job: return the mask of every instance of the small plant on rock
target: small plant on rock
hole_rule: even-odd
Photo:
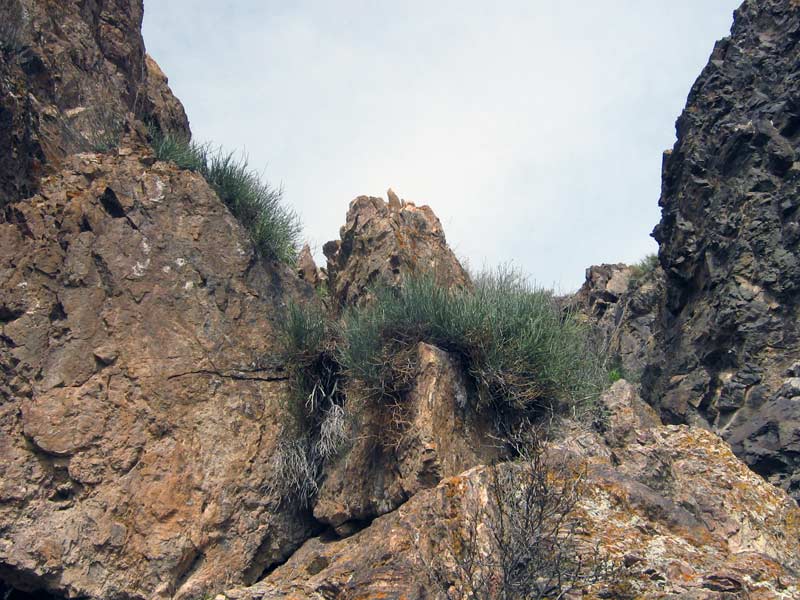
[[[433,587],[450,599],[497,600],[540,600],[572,597],[592,587],[610,584],[618,586],[622,569],[615,563],[604,558],[597,548],[589,544],[579,536],[580,524],[574,513],[584,486],[584,473],[574,465],[551,454],[540,442],[538,436],[530,435],[509,440],[519,457],[516,461],[487,468],[486,501],[461,507],[462,518],[447,524],[446,529],[436,536],[430,557],[419,553]],[[615,598],[627,597],[616,593]]]
[[[659,259],[657,254],[649,254],[630,267],[631,271],[629,282],[629,289],[634,289],[642,282],[650,278],[655,271],[660,267]]]
[[[151,144],[157,159],[174,162],[178,167],[195,171],[202,175],[235,217],[240,221],[247,230],[258,254],[269,259],[274,259],[293,265],[297,257],[301,230],[300,222],[296,213],[284,204],[282,190],[271,186],[256,172],[251,169],[246,158],[238,158],[232,153],[226,153],[219,149],[213,151],[208,144],[198,144],[187,138],[166,133],[153,129],[151,133]]]

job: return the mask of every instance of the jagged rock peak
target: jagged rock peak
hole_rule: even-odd
[[[400,200],[396,193],[389,189],[389,202],[377,197],[359,196],[350,203],[345,225],[340,229],[340,240],[327,242],[323,248],[327,261],[328,287],[335,304],[340,307],[356,304],[363,300],[370,287],[376,284],[397,285],[403,276],[413,273],[431,273],[443,286],[470,286],[469,276],[448,246],[440,221],[429,206],[417,207],[414,203]]]
[[[677,143],[664,157],[660,223],[655,230],[661,264],[666,272],[666,292],[657,319],[659,326],[643,382],[645,396],[669,421],[695,423],[719,431],[751,468],[800,498],[800,404],[794,391],[784,386],[792,365],[800,359],[800,294],[800,98],[797,83],[800,78],[800,5],[794,0],[748,0],[736,11],[731,36],[717,43],[708,64],[691,90],[686,108],[677,123]]]
[[[304,244],[302,249],[298,256],[296,269],[298,275],[302,280],[307,282],[315,288],[319,287],[327,278],[325,273],[317,267],[310,248],[308,244]]]

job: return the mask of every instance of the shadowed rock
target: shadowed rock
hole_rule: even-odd
[[[800,329],[798,319],[800,280],[800,161],[800,101],[796,92],[800,71],[800,11],[794,0],[748,0],[737,10],[731,36],[716,44],[709,62],[690,92],[687,106],[677,123],[677,144],[664,158],[661,204],[663,217],[653,233],[660,245],[659,258],[666,273],[665,297],[658,313],[657,334],[643,382],[646,398],[671,422],[693,423],[717,430],[755,471],[800,498],[800,405],[783,390],[794,363],[800,360]]]
[[[129,114],[179,134],[189,135],[189,124],[181,104],[171,93],[166,78],[152,58],[146,55],[141,32],[143,0],[101,0],[97,2],[46,2],[39,0],[5,0],[0,6],[1,32],[6,39],[0,39],[0,115],[0,205],[32,196],[37,191],[40,177],[58,170],[61,161],[70,153],[95,150],[113,143],[124,129]]]

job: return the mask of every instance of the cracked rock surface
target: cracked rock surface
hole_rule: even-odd
[[[90,150],[114,137],[129,113],[140,119],[181,134],[189,134],[189,124],[182,105],[169,89],[167,79],[154,60],[146,54],[141,29],[143,10],[143,0],[106,0],[45,2],[40,0],[4,0],[0,4],[0,149],[0,205],[32,196],[38,189],[38,181],[44,175],[57,171],[62,160],[71,153]]]
[[[748,0],[737,10],[731,36],[716,44],[709,62],[691,90],[686,108],[677,123],[678,140],[673,150],[665,154],[661,198],[662,218],[654,233],[660,246],[659,257],[666,274],[665,295],[657,316],[657,334],[643,381],[645,397],[670,422],[692,423],[718,431],[749,466],[764,477],[800,498],[800,404],[792,387],[784,385],[798,370],[794,363],[800,360],[800,327],[798,321],[800,282],[800,65],[800,7],[795,0]]]
[[[64,171],[43,181],[40,194],[8,208],[0,223],[0,512],[0,579],[85,597],[196,597],[229,581],[254,582],[269,565],[284,558],[310,534],[310,517],[278,502],[267,465],[276,449],[286,391],[285,371],[271,357],[276,356],[276,323],[287,299],[313,294],[286,266],[256,262],[246,233],[199,175],[154,161],[146,152],[124,148],[112,155],[85,154],[70,158]]]

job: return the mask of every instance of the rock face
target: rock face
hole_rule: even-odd
[[[0,4],[0,54],[0,149],[0,205],[32,196],[38,189],[38,181],[44,175],[58,169],[60,162],[70,153],[93,150],[112,144],[123,128],[130,112],[143,121],[151,121],[165,129],[188,135],[189,127],[183,107],[168,88],[166,78],[153,60],[146,55],[140,31],[143,12],[142,0],[102,0],[90,2],[45,2],[37,0],[3,0]]]
[[[609,425],[604,438],[582,430],[559,443],[549,452],[563,452],[586,470],[587,480],[573,514],[584,533],[606,558],[628,566],[622,578],[591,590],[587,597],[720,599],[727,598],[796,598],[800,591],[796,574],[800,552],[800,510],[784,492],[763,481],[735,457],[725,443],[709,431],[683,426],[661,426],[652,410],[639,399],[630,384],[620,380],[604,397],[610,413]],[[442,481],[437,488],[421,491],[396,511],[376,519],[368,528],[343,541],[323,537],[309,540],[291,559],[255,586],[230,590],[223,597],[238,600],[292,598],[446,598],[443,588],[435,584],[428,566],[435,557],[451,550],[452,540],[479,508],[491,503],[489,468],[478,467]],[[479,535],[476,542],[488,553],[494,550],[489,539]]]
[[[567,305],[596,330],[599,347],[608,354],[613,367],[620,369],[625,377],[638,379],[646,365],[648,349],[652,343],[656,314],[663,292],[663,272],[659,269],[646,273],[637,273],[635,268],[622,264],[604,264],[587,268],[585,282],[577,294],[567,300]]]
[[[340,240],[328,242],[323,249],[328,261],[327,270],[329,291],[335,305],[340,307],[357,304],[365,295],[370,287],[380,282],[387,285],[397,285],[403,276],[412,273],[431,273],[444,286],[469,286],[469,277],[448,246],[439,220],[428,206],[417,207],[412,203],[402,201],[389,189],[389,203],[374,197],[360,196],[351,202],[345,224],[340,231]]]
[[[319,288],[325,280],[325,275],[317,266],[314,260],[309,246],[305,243],[298,257],[297,264],[297,273],[300,278],[308,283],[315,288]]]
[[[644,380],[646,398],[668,421],[694,423],[718,431],[753,470],[800,498],[800,393],[793,379],[800,371],[794,364],[800,359],[800,329],[798,322],[800,279],[800,161],[800,98],[796,92],[800,69],[800,11],[795,0],[747,0],[736,13],[731,36],[716,45],[708,65],[692,88],[686,109],[677,123],[678,142],[665,156],[661,200],[662,218],[654,233],[660,245],[659,259],[666,273],[665,297],[658,316],[657,337]]]
[[[278,355],[276,327],[287,299],[313,295],[287,267],[256,262],[248,236],[200,176],[154,160],[142,150],[125,148],[111,155],[84,154],[68,159],[62,172],[42,181],[40,194],[9,207],[0,228],[0,579],[17,587],[47,589],[74,597],[109,598],[196,598],[228,581],[254,582],[267,567],[286,558],[312,531],[311,517],[283,505],[271,491],[273,475],[266,467],[277,450],[287,381],[281,366],[264,360]]]
[[[431,209],[404,202],[389,189],[388,200],[361,196],[352,202],[339,241],[326,244],[327,272],[317,268],[307,247],[295,269],[256,258],[247,234],[200,176],[157,161],[143,142],[145,120],[189,136],[185,114],[141,40],[142,0],[67,2],[0,0],[0,366],[0,588],[103,600],[207,598],[223,589],[230,600],[285,598],[446,598],[430,565],[470,543],[486,556],[499,552],[485,526],[466,538],[467,525],[497,513],[492,477],[521,469],[498,445],[490,417],[468,411],[469,379],[454,356],[423,343],[408,353],[409,374],[392,401],[361,397],[353,388],[332,392],[355,421],[344,447],[324,456],[307,506],[297,501],[277,464],[303,472],[302,440],[289,440],[289,383],[279,331],[288,302],[314,302],[326,288],[334,311],[366,301],[372,284],[396,285],[408,273],[431,273],[444,286],[470,286]],[[645,403],[631,384],[620,380],[602,397],[604,419],[596,430],[568,423],[548,446],[547,483],[576,475],[581,483],[568,516],[580,541],[625,570],[587,590],[586,598],[800,598],[800,510],[786,493],[750,471],[710,429],[717,429],[756,472],[796,493],[800,466],[800,362],[797,309],[800,110],[797,95],[800,11],[796,0],[748,0],[738,12],[732,37],[718,45],[679,122],[679,142],[664,163],[663,219],[657,230],[662,267],[645,276],[621,264],[589,268],[586,285],[568,303],[596,326],[603,343],[629,374],[644,370]]]
[[[490,423],[485,422],[467,408],[468,387],[465,375],[456,360],[447,353],[427,344],[419,344],[416,350],[417,371],[411,389],[393,406],[386,400],[360,399],[356,396],[348,396],[349,409],[358,421],[355,428],[358,433],[352,445],[326,471],[326,476],[314,508],[314,516],[320,521],[343,531],[371,521],[378,516],[394,510],[419,491],[433,487],[444,477],[455,475],[474,465],[482,463],[499,454],[492,443]]]

